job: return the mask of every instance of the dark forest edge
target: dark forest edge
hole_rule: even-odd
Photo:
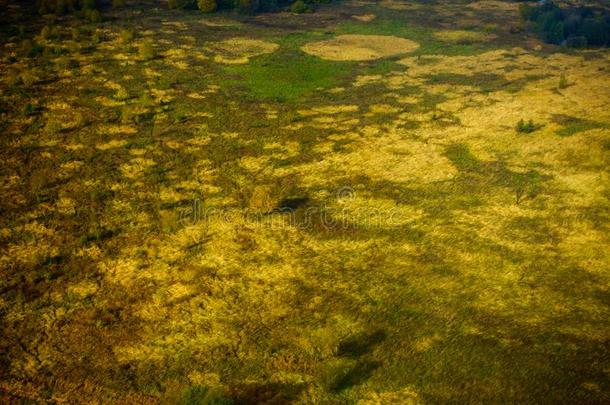
[[[537,6],[523,4],[520,9],[522,18],[532,25],[532,29],[536,31],[543,41],[550,44],[562,45],[574,48],[595,47],[606,47],[610,45],[610,12],[606,9],[595,7],[578,6],[562,8],[552,1],[548,0],[539,2]]]

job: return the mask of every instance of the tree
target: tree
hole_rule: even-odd
[[[216,0],[198,0],[197,3],[199,10],[205,13],[209,13],[213,12],[217,9],[217,5]]]

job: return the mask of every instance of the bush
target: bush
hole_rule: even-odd
[[[27,72],[23,72],[20,76],[21,82],[25,85],[23,86],[29,87],[31,86],[38,81],[38,77],[32,72],[31,72],[25,71]]]
[[[565,73],[562,73],[560,77],[559,83],[558,85],[559,89],[564,89],[568,87],[569,85],[569,83],[565,75]]]
[[[528,122],[525,122],[522,118],[517,124],[516,129],[518,133],[526,133],[528,134],[533,132],[536,130],[536,126],[531,118]]]
[[[119,33],[119,38],[121,43],[125,44],[129,44],[130,43],[134,40],[135,36],[135,31],[131,29],[122,29]]]
[[[10,70],[7,75],[6,73],[5,80],[6,84],[10,87],[16,86],[21,83],[21,78],[17,71],[15,70]]]
[[[51,37],[51,28],[48,26],[44,26],[42,30],[41,29],[40,37],[44,39],[47,39]]]
[[[36,42],[35,42],[31,40],[27,39],[23,41],[22,42],[20,48],[21,52],[28,57],[32,58],[37,56],[43,53],[44,47]]]
[[[155,56],[155,51],[153,41],[149,39],[146,39],[140,44],[138,49],[139,57],[143,60],[147,61],[153,59]]]
[[[200,11],[205,13],[209,13],[214,11],[217,9],[217,5],[216,0],[197,0],[197,5]]]
[[[100,33],[96,31],[92,33],[91,39],[91,43],[95,45],[100,43],[102,39]]]
[[[101,15],[99,11],[94,9],[86,9],[84,13],[84,17],[91,23],[97,23],[101,21]]]
[[[125,6],[125,0],[113,0],[112,3],[113,10],[114,9],[120,8]]]
[[[300,14],[309,11],[309,7],[301,0],[297,0],[292,4],[290,8],[291,12]]]
[[[77,27],[73,27],[71,30],[71,34],[72,40],[77,41],[80,39],[81,33],[79,28]]]
[[[114,97],[116,100],[123,101],[127,100],[131,97],[130,96],[126,89],[122,87],[118,89]]]

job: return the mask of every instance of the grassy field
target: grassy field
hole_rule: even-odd
[[[597,49],[576,51],[545,45],[519,27],[518,3],[506,1],[386,1],[354,1],[324,6],[310,14],[274,13],[248,17],[230,13],[208,15],[157,8],[108,11],[101,22],[90,23],[72,16],[26,19],[20,6],[4,4],[0,43],[0,401],[9,403],[260,404],[610,403],[610,51]],[[333,55],[334,38],[362,39],[362,47],[341,48]],[[417,44],[411,52],[391,54],[397,36]],[[388,36],[375,50],[362,35]],[[531,126],[517,130],[520,121]]]

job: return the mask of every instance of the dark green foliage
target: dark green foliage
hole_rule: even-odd
[[[516,129],[518,133],[524,133],[528,134],[533,132],[537,129],[535,124],[534,123],[530,118],[530,120],[526,122],[522,119],[517,123]]]
[[[260,0],[259,5],[259,11],[264,12],[273,12],[278,10],[278,1],[276,0]]]
[[[237,3],[236,0],[218,0],[217,3],[217,7],[220,11],[221,10],[233,9],[237,7]]]
[[[297,0],[291,5],[290,10],[294,13],[304,13],[308,11],[309,11],[309,7],[301,0]]]
[[[600,16],[584,19],[582,26],[582,33],[589,45],[600,46],[606,46],[609,44],[610,26],[610,17],[606,15],[604,19]]]
[[[560,77],[559,83],[558,85],[559,89],[564,89],[568,87],[569,85],[569,83],[566,76],[565,77],[565,73],[562,73]]]
[[[259,0],[237,0],[237,8],[240,13],[245,14],[253,14],[255,13],[259,10],[260,2]]]
[[[197,0],[197,5],[200,11],[206,13],[210,13],[216,10],[217,8],[216,0]]]
[[[561,8],[552,1],[548,1],[538,6],[525,5],[520,8],[521,15],[524,19],[533,23],[534,28],[545,42],[579,48],[587,46],[610,46],[610,13],[606,10],[596,9],[585,7]]]
[[[44,49],[44,47],[36,42],[28,39],[25,39],[21,44],[21,52],[28,57],[32,58],[37,56],[43,53]]]
[[[574,37],[570,37],[566,40],[566,44],[568,47],[575,48],[583,48],[587,46],[587,38],[584,36],[572,36]]]
[[[197,6],[196,0],[168,0],[167,4],[170,9],[195,9]]]
[[[96,1],[97,0],[40,0],[36,3],[38,12],[41,14],[52,14],[61,15],[77,11],[94,10],[98,8]]]

